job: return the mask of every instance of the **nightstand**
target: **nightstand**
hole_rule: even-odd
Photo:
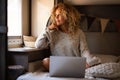
[[[30,62],[34,62],[40,60],[41,60],[46,57],[49,57],[50,53],[49,49],[41,50],[34,48],[10,48],[8,51],[8,59],[9,57],[8,65],[19,65],[23,66],[26,71],[28,71],[29,65]]]

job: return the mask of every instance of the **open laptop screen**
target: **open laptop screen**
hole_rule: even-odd
[[[50,76],[53,77],[73,77],[78,78],[76,77],[80,78],[84,78],[85,72],[85,70],[86,66],[85,68],[86,62],[86,58],[80,57],[73,57],[59,56],[50,56],[50,70],[49,68],[50,72]]]

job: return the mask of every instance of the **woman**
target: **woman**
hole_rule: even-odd
[[[87,61],[86,64],[87,62],[87,67],[100,63],[100,62],[99,58],[96,57],[91,54],[90,53],[89,49],[88,48],[85,35],[81,29],[80,28],[79,22],[80,20],[80,15],[78,11],[73,7],[69,5],[61,3],[60,3],[56,5],[53,9],[51,16],[51,21],[52,21],[51,25],[47,27],[46,31],[38,37],[35,44],[36,48],[44,49],[48,47],[49,45],[51,50],[52,55],[57,56],[71,56],[82,57],[86,57]],[[49,58],[45,58],[43,61],[43,65],[47,68],[45,69],[49,69]]]

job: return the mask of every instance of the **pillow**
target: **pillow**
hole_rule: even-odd
[[[23,36],[23,39],[25,47],[33,47],[34,49],[35,45],[36,37],[30,36]]]
[[[8,39],[8,48],[17,48],[22,47],[23,41],[22,43],[22,38],[21,37],[17,37],[11,38],[13,37],[9,38]]]
[[[95,54],[95,56],[99,57],[101,59],[101,63],[102,63],[115,62],[117,62],[118,61],[118,57],[113,55],[109,55],[99,54]]]
[[[103,78],[116,78],[120,77],[120,63],[103,63],[105,64],[100,64],[96,66],[86,69],[86,76],[88,76],[100,78],[100,77]]]

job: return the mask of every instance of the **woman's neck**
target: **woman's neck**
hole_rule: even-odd
[[[69,28],[68,24],[63,24],[65,25],[61,25],[59,29],[61,31],[65,33],[66,33],[70,32],[68,30],[68,26]]]

